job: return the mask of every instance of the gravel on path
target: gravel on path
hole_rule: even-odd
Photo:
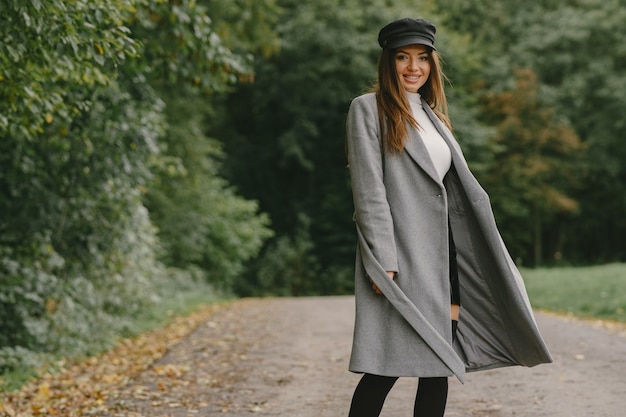
[[[149,370],[126,386],[111,405],[111,416],[167,416],[178,417],[201,416],[243,417],[248,416],[323,417],[347,416],[351,395],[360,377],[347,371],[354,318],[354,298],[345,297],[242,299],[220,310]],[[538,324],[555,359],[555,363],[531,368],[514,367],[468,374],[464,385],[451,378],[447,417],[626,417],[626,326],[584,321],[550,314],[537,313]],[[403,377],[390,392],[381,417],[411,417],[417,380]]]

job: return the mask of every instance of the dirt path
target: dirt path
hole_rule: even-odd
[[[332,417],[346,416],[353,389],[360,377],[347,371],[353,321],[353,297],[324,297],[320,298],[241,300],[221,310],[142,376],[128,385],[111,404],[111,416],[207,416],[240,417],[253,415],[295,417]],[[538,323],[555,359],[555,363],[532,368],[512,368],[469,374],[464,386],[452,378],[447,416],[531,417],[621,417],[626,415],[626,328],[622,326],[609,327],[550,315],[538,314]],[[382,417],[410,417],[416,384],[415,379],[401,379],[390,393]]]

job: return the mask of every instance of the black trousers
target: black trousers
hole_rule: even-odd
[[[353,397],[349,414],[349,417],[378,417],[383,407],[384,402],[389,392],[397,380],[397,377],[390,377],[368,374],[364,374],[356,388]],[[418,387],[415,399],[414,408],[414,417],[443,417],[446,406],[448,390],[448,377],[435,377],[433,378],[419,378]]]

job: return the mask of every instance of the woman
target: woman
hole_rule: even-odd
[[[349,417],[378,416],[388,393],[398,377],[419,377],[414,415],[424,417],[444,416],[449,376],[455,375],[462,382],[465,372],[515,365],[532,366],[552,360],[538,331],[521,277],[502,242],[493,217],[488,197],[469,170],[460,148],[451,134],[443,85],[444,78],[435,46],[435,26],[426,20],[405,18],[392,22],[380,30],[378,40],[382,49],[378,69],[378,82],[373,92],[357,97],[351,104],[347,120],[347,149],[355,210],[358,240],[355,281],[356,317],[350,371],[364,374],[355,391]]]

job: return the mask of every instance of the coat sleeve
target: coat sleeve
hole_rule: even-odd
[[[367,245],[384,270],[398,272],[398,267],[397,255],[394,234],[394,227],[383,178],[383,159],[381,143],[379,122],[375,99],[373,94],[357,97],[352,103],[348,113],[346,130],[347,152],[355,211],[355,220]]]

